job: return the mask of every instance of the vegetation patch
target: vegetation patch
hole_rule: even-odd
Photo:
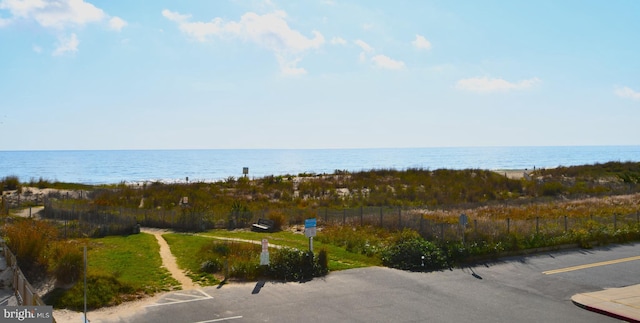
[[[350,251],[343,245],[339,243],[334,243],[331,238],[326,238],[331,235],[331,231],[324,232],[324,228],[313,240],[314,250],[319,250],[326,249],[327,253],[329,270],[333,271],[372,266],[377,266],[381,264],[380,259],[376,254],[366,255],[354,250]],[[250,240],[258,243],[263,239],[267,239],[270,244],[302,250],[309,250],[309,238],[305,237],[302,233],[296,233],[289,231],[284,231],[272,233],[262,233],[239,230],[230,231],[226,230],[214,230],[200,234],[204,236]],[[372,242],[374,238],[372,235],[368,237]],[[354,230],[349,227],[348,230]]]
[[[187,270],[187,275],[202,285],[211,285],[227,279],[244,280],[255,280],[262,277],[289,280],[305,280],[328,273],[328,252],[324,249],[319,252],[317,256],[312,253],[292,248],[270,249],[270,266],[260,266],[261,245],[257,244],[239,241],[217,240],[210,237],[184,234],[165,234],[163,236],[171,247],[172,253],[176,256],[179,266]]]
[[[125,301],[138,298],[147,295],[152,295],[158,292],[178,289],[180,285],[162,265],[162,261],[159,254],[159,246],[154,236],[145,233],[127,236],[112,236],[103,238],[87,240],[88,248],[88,259],[87,296],[92,308],[115,305]],[[57,307],[76,309],[82,309],[84,293],[83,282],[80,278],[69,290],[59,289],[45,297],[45,301]]]

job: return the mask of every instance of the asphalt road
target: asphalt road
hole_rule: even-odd
[[[119,322],[302,322],[574,322],[619,322],[614,319],[582,309],[571,302],[570,297],[577,293],[597,291],[608,288],[640,284],[640,261],[624,259],[640,255],[640,243],[599,249],[553,252],[527,257],[516,257],[465,268],[426,273],[413,273],[378,267],[357,269],[332,273],[325,278],[303,283],[291,283],[263,282],[247,284],[234,284],[165,294],[155,303],[124,319]],[[610,264],[603,262],[617,259],[626,261]],[[596,264],[591,268],[575,267],[586,264]]]

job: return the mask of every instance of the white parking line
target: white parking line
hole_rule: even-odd
[[[194,299],[183,300],[179,300],[169,297],[159,300],[161,301],[166,300],[170,300],[170,302],[152,304],[144,306],[147,307],[153,307],[184,303],[213,299],[213,297],[207,294],[204,291],[200,290],[196,290],[205,296],[201,296],[181,293],[175,293],[171,295],[175,295],[191,297]]]
[[[205,321],[195,322],[193,323],[208,323],[224,321],[229,320],[244,318],[241,316],[233,316],[235,317],[230,317],[217,319]]]

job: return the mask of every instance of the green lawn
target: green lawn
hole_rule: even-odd
[[[175,289],[179,284],[162,265],[162,261],[159,252],[159,246],[155,237],[149,234],[142,233],[128,236],[112,236],[90,240],[88,255],[88,274],[113,276],[122,282],[136,289],[152,294],[156,292]]]
[[[214,285],[220,282],[214,275],[200,272],[201,262],[199,255],[203,246],[211,243],[211,239],[199,236],[188,234],[170,233],[168,234],[164,234],[163,237],[169,245],[172,253],[176,258],[177,263],[180,268],[185,270],[188,277],[201,285]]]

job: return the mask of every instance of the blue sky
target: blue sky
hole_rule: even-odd
[[[640,1],[547,0],[529,1],[362,1],[319,0],[301,1],[252,0],[182,1],[0,0],[0,150],[71,149],[343,148],[489,146],[640,145]]]

